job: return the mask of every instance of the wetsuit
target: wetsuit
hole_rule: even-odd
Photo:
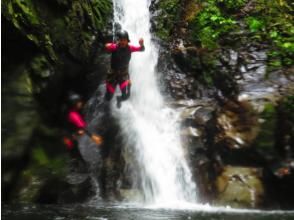
[[[107,44],[106,49],[107,51],[112,53],[111,60],[111,71],[107,74],[106,85],[106,90],[105,99],[109,101],[110,100],[111,100],[113,96],[115,91],[116,85],[119,85],[122,94],[121,99],[123,101],[129,98],[130,94],[130,79],[128,69],[129,64],[131,57],[131,53],[134,52],[144,51],[146,47],[142,46],[137,46],[129,45],[125,47],[119,47],[119,45],[115,43],[110,43],[112,44]]]
[[[83,160],[79,150],[76,138],[77,138],[77,131],[79,130],[83,130],[86,132],[87,132],[86,127],[86,123],[81,113],[74,109],[70,109],[67,115],[68,127],[68,129],[67,129],[70,133],[71,134],[64,137],[64,142],[66,146],[67,150],[69,150],[70,154],[73,158],[77,158]]]

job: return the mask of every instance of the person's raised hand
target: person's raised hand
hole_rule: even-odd
[[[142,38],[140,38],[139,41],[140,46],[143,46],[144,44],[144,39]]]

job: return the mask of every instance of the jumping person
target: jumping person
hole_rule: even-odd
[[[111,71],[107,74],[106,85],[106,89],[105,100],[110,101],[113,97],[115,90],[116,86],[119,85],[121,92],[121,96],[117,98],[117,107],[120,108],[121,106],[121,101],[127,100],[130,96],[130,92],[131,84],[128,69],[129,64],[131,57],[131,53],[134,52],[144,51],[145,49],[144,45],[144,41],[141,37],[139,40],[139,46],[135,46],[128,43],[130,42],[128,33],[125,31],[120,31],[117,35],[118,39],[118,43],[106,43],[105,47],[107,51],[112,53],[111,60]]]

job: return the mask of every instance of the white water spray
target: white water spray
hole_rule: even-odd
[[[178,117],[178,113],[171,109],[165,106],[162,96],[159,91],[156,78],[156,68],[158,57],[158,51],[151,39],[150,28],[150,19],[149,8],[150,0],[113,0],[114,6],[114,22],[120,24],[123,30],[128,30],[132,44],[137,44],[140,37],[144,37],[145,48],[144,52],[133,53],[129,70],[132,83],[131,98],[127,101],[122,103],[122,108],[118,110],[113,106],[114,115],[118,118],[125,138],[126,146],[130,147],[134,146],[139,167],[143,191],[146,202],[158,204],[176,204],[188,202],[196,202],[196,188],[181,145],[177,121]]]

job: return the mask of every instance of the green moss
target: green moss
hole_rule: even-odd
[[[53,158],[49,157],[47,152],[41,147],[35,147],[33,150],[32,155],[33,161],[32,166],[36,166],[35,168],[33,167],[31,169],[36,171],[41,169],[40,168],[44,169],[48,169],[55,173],[63,173],[66,166],[66,160],[63,155],[57,156],[56,156]]]
[[[31,0],[26,1],[16,0],[15,1],[3,0],[1,6],[2,4],[2,13],[13,23],[16,28],[21,29],[24,27],[30,27],[31,25],[35,26],[40,25],[40,22],[37,17],[35,9],[32,4]]]
[[[51,179],[55,179],[62,180],[66,174],[67,165],[66,162],[66,158],[60,155],[54,158],[49,158],[46,152],[40,147],[36,147],[33,151],[32,156],[33,159],[29,166],[23,171],[21,176],[18,182],[18,187],[16,191],[14,191],[14,197],[16,197],[17,201],[27,202],[31,203],[34,202],[38,199],[40,191],[46,182]]]
[[[12,1],[3,1],[2,5],[4,9],[3,12],[7,19],[11,21],[15,27],[21,31],[28,39],[34,42],[37,46],[41,48],[42,51],[47,52],[48,57],[53,61],[57,61],[57,57],[54,51],[52,42],[48,33],[44,32],[44,28],[45,24],[40,17],[36,9],[34,2],[30,0],[26,1],[18,0],[14,0]]]
[[[100,30],[104,28],[108,19],[111,15],[112,4],[110,0],[99,0],[89,1],[83,0],[69,1],[55,0],[51,2],[32,0],[22,1],[24,0],[4,0],[2,3],[3,10],[2,11],[5,17],[31,41],[34,42],[41,51],[45,52],[49,60],[54,63],[60,63],[59,53],[61,48],[63,49],[68,48],[74,57],[81,59],[88,59],[90,47],[92,43],[92,36]],[[57,6],[62,5],[62,7]]]

